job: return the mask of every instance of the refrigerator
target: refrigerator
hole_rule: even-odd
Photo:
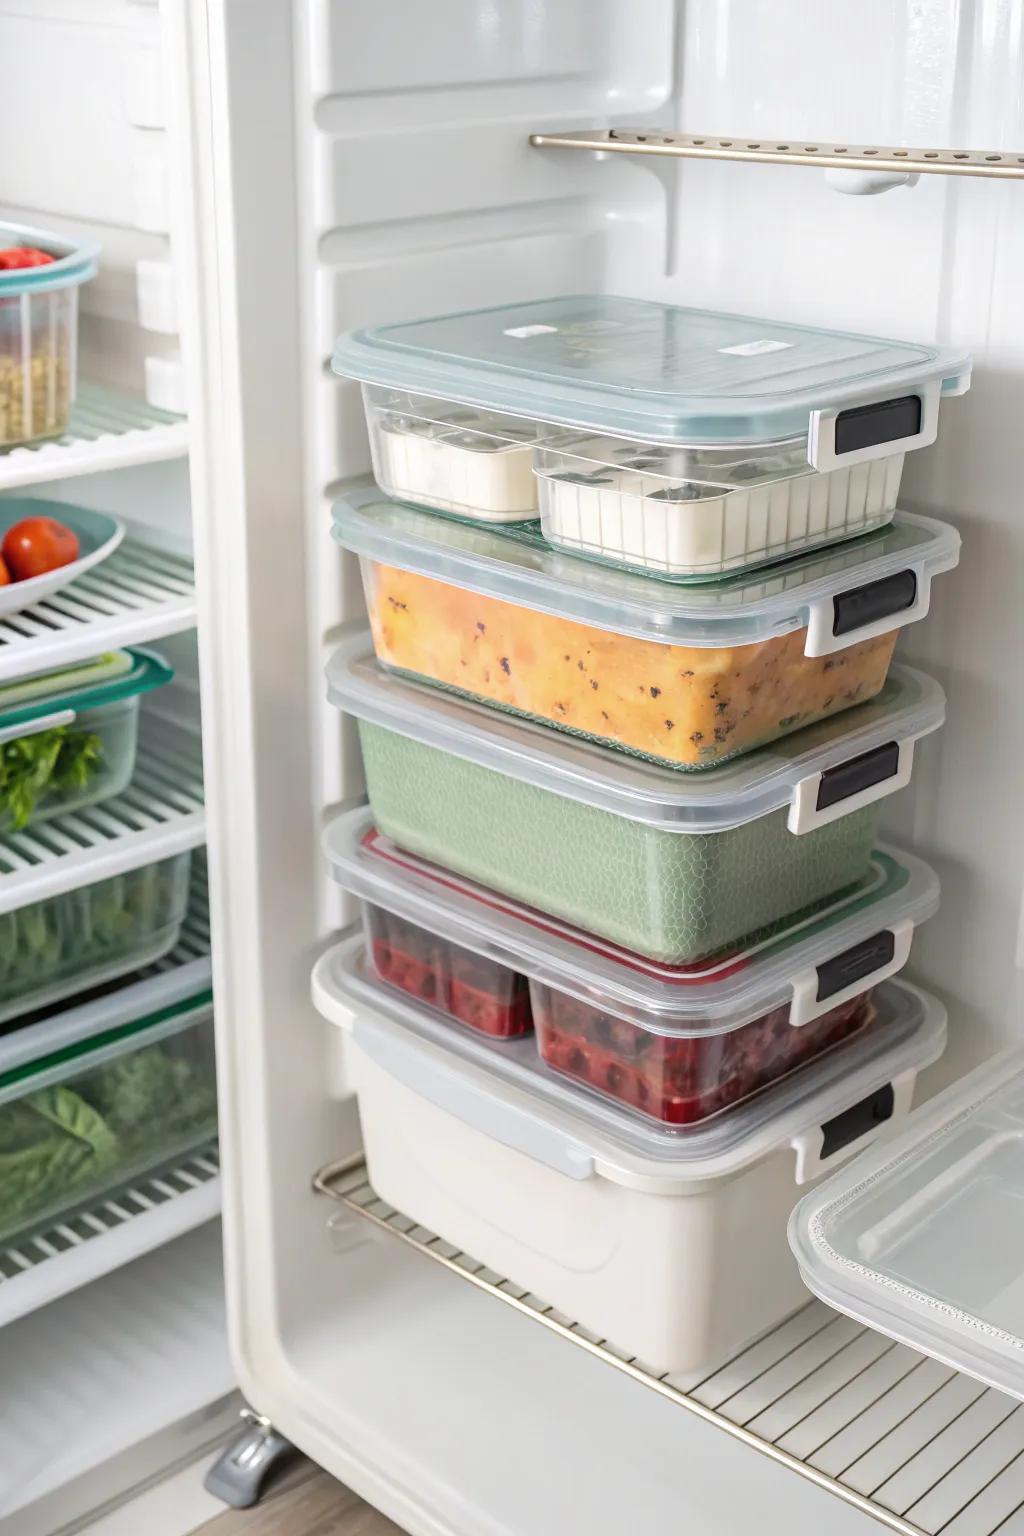
[[[78,416],[58,444],[0,458],[0,490],[108,510],[125,520],[136,560],[175,560],[181,588],[124,599],[79,646],[149,643],[174,657],[173,703],[159,712],[160,754],[201,750],[206,799],[186,835],[209,863],[208,939],[180,961],[213,971],[220,1152],[138,1237],[83,1244],[78,1259],[38,1255],[0,1334],[8,1435],[0,1523],[14,1535],[62,1530],[222,1438],[244,1399],[255,1415],[415,1536],[549,1536],[572,1529],[611,1534],[640,1521],[692,1532],[921,1531],[961,1536],[1018,1530],[1024,1498],[1022,1409],[939,1359],[907,1360],[898,1398],[856,1391],[897,1345],[814,1301],[800,1338],[740,1376],[681,1390],[507,1300],[313,1187],[317,1171],[359,1157],[361,1132],[333,1030],[311,1003],[311,971],[357,910],[331,879],[319,845],[325,827],[366,795],[355,724],[326,700],[328,658],[367,623],[357,561],[331,541],[331,503],[371,471],[359,389],[329,368],[335,337],[350,328],[568,293],[598,292],[961,347],[975,359],[971,391],[944,411],[937,445],[908,458],[899,505],[953,523],[963,539],[959,568],[936,585],[927,622],[909,627],[899,653],[943,684],[948,718],[885,813],[885,836],[927,858],[942,878],[941,908],[916,939],[910,973],[949,1009],[949,1046],[917,1094],[933,1095],[1020,1038],[1024,944],[1024,707],[1024,539],[1017,495],[1024,342],[1018,275],[1024,254],[1024,22],[1013,0],[814,6],[803,0],[389,0],[0,0],[0,52],[8,64],[0,216],[98,240],[100,275],[82,290]],[[907,175],[898,151],[917,145],[932,161]],[[23,653],[8,677],[41,669]]]

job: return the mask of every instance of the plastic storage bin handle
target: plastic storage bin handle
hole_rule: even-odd
[[[889,633],[925,617],[930,605],[930,572],[917,565],[910,565],[905,569],[872,582],[851,587],[810,604],[805,637],[804,653],[807,658],[828,656],[857,643]]]
[[[863,808],[906,786],[912,775],[915,737],[884,743],[845,762],[807,776],[794,785],[787,821],[789,832],[799,834],[810,832]]]
[[[789,1022],[794,1028],[806,1025],[830,1010],[851,1000],[899,971],[908,961],[915,925],[912,918],[892,924],[826,961],[801,972],[792,979],[792,997]]]
[[[806,1184],[834,1168],[871,1144],[887,1124],[905,1116],[910,1110],[917,1073],[916,1069],[910,1069],[826,1122],[794,1137],[790,1144],[796,1155],[795,1179],[798,1185]]]
[[[818,410],[810,412],[807,457],[814,469],[825,472],[896,455],[929,445],[936,440],[942,383],[939,379],[911,387],[902,394],[864,401],[843,408]]]
[[[10,741],[34,735],[50,729],[71,725],[76,720],[76,712],[72,709],[64,709],[21,724],[0,728],[0,745]]]
[[[453,1070],[444,1059],[428,1053],[363,1017],[355,1018],[351,1035],[360,1050],[383,1071],[440,1109],[487,1136],[571,1178],[582,1180],[594,1175],[594,1158],[586,1147],[521,1104],[488,1098],[468,1085],[463,1074]]]

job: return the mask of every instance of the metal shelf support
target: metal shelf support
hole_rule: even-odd
[[[614,128],[556,133],[531,133],[529,142],[535,148],[584,150],[638,155],[796,165],[826,169],[894,172],[913,176],[929,174],[1024,180],[1024,152],[875,146],[749,137],[686,134],[655,129]]]

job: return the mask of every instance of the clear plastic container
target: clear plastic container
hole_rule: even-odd
[[[504,521],[534,517],[538,503],[525,484],[534,445],[540,511],[547,537],[578,552],[688,580],[762,564],[884,524],[895,507],[904,453],[935,441],[941,395],[962,393],[969,385],[970,356],[937,348],[602,295],[576,295],[359,330],[338,339],[334,370],[361,381],[376,479],[383,489],[401,499],[477,519]]]
[[[8,1243],[201,1144],[217,1133],[212,1008],[208,1005],[180,1004],[170,1012],[141,1019],[73,1047],[38,1056],[30,1064],[0,1075],[0,1242]],[[38,1027],[41,1053],[46,1050],[46,1024]]]
[[[21,830],[58,814],[81,810],[122,792],[131,780],[135,765],[140,697],[172,680],[173,670],[157,656],[143,651],[118,651],[89,662],[0,686],[0,830]]]
[[[356,1092],[371,1182],[381,1199],[602,1338],[663,1371],[695,1370],[706,1361],[726,1358],[807,1301],[784,1230],[800,1189],[869,1144],[909,1110],[917,1072],[943,1052],[946,1019],[940,1004],[901,982],[884,982],[876,991],[877,1023],[735,1109],[696,1126],[670,1127],[624,1114],[620,1106],[581,1093],[545,1068],[529,1039],[495,1045],[460,1029],[366,975],[359,942],[336,946],[313,971],[313,997],[322,1014],[342,1030],[348,1087]]]
[[[740,1102],[869,1025],[875,1020],[874,988],[906,964],[915,928],[938,907],[938,880],[929,867],[909,854],[875,850],[867,874],[854,890],[815,916],[717,960],[683,967],[663,967],[552,920],[404,852],[378,832],[363,808],[339,816],[324,835],[324,846],[335,880],[362,898],[368,954],[379,976],[437,1007],[439,957],[458,948],[489,977],[488,997],[505,1001],[528,976],[540,1055],[550,1066],[592,1089],[666,1125],[691,1125]],[[382,918],[399,930],[417,934],[416,964],[396,976],[384,973],[372,943]]]
[[[395,913],[367,902],[362,905],[367,952],[380,979],[481,1033],[499,1039],[516,1038],[531,1031],[532,1025],[528,982],[516,971]]]
[[[578,436],[538,445],[535,457],[541,527],[548,542],[596,559],[679,581],[713,580],[728,572],[750,569],[865,533],[890,522],[896,507],[904,460],[902,453],[817,474],[806,462],[805,442],[765,446],[757,453],[738,457],[738,450],[685,449],[646,446],[615,439]]]
[[[327,670],[329,699],[358,719],[370,802],[380,831],[410,852],[645,956],[678,965],[717,952],[760,930],[828,901],[864,877],[877,836],[879,799],[908,782],[915,741],[940,725],[945,714],[942,690],[922,674],[898,666],[876,701],[728,764],[712,775],[685,776],[501,714],[389,673],[376,662],[365,637],[356,636],[340,649]]]
[[[0,1023],[121,975],[160,958],[176,944],[187,908],[191,854],[186,852],[0,914]]]
[[[960,538],[949,526],[903,513],[889,528],[843,548],[703,588],[682,588],[560,556],[523,531],[481,529],[431,516],[364,492],[338,502],[334,512],[338,542],[359,555],[376,652],[384,666],[578,735],[684,770],[705,769],[874,697],[884,684],[899,629],[927,613],[932,577],[957,563]]]
[[[900,1134],[802,1201],[793,1214],[789,1234],[806,1286],[830,1305],[873,1328],[1013,1396],[1024,1399],[1024,1250],[1020,1212],[1024,1193],[1024,1052],[1016,1048],[993,1059],[917,1110]]]
[[[367,384],[363,392],[374,474],[377,484],[395,498],[480,521],[502,523],[535,519],[538,514],[538,489],[534,474],[533,446],[539,429],[528,421],[516,422],[502,416]]]
[[[76,387],[78,288],[96,273],[98,247],[88,242],[76,242],[25,226],[0,223],[0,449],[59,435],[67,427]],[[18,248],[46,252],[54,260],[40,265],[6,267],[3,254]]]

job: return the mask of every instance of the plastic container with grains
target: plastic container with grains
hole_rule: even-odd
[[[786,1223],[802,1188],[865,1146],[908,1112],[917,1073],[942,1054],[946,1019],[940,1003],[898,980],[875,989],[876,1023],[729,1112],[692,1127],[668,1127],[624,1113],[622,1107],[584,1094],[545,1068],[529,1039],[496,1045],[450,1024],[367,975],[358,938],[328,951],[313,972],[313,1001],[342,1034],[347,1085],[357,1096],[370,1180],[379,1198],[609,1343],[661,1371],[689,1371],[726,1358],[804,1304],[807,1297],[786,1239]]]
[[[361,381],[375,477],[381,488],[401,500],[482,521],[506,522],[540,517],[548,540],[582,554],[682,581],[705,580],[848,538],[887,523],[895,509],[905,453],[935,441],[941,397],[962,393],[970,385],[970,357],[958,351],[604,295],[575,295],[363,329],[341,336],[334,353],[335,372]]]
[[[931,580],[959,559],[959,536],[949,525],[904,513],[887,529],[846,546],[700,589],[678,587],[555,554],[529,531],[485,529],[434,517],[365,492],[336,503],[334,528],[339,543],[359,556],[376,653],[385,667],[618,749],[686,770],[703,770],[874,697],[885,682],[899,630],[928,612]]]
[[[58,435],[66,429],[75,395],[79,286],[96,274],[98,247],[88,242],[78,242],[25,226],[0,223],[0,449]]]
[[[830,899],[864,877],[877,836],[880,799],[909,781],[915,742],[944,720],[944,697],[936,682],[908,668],[896,667],[876,700],[701,776],[687,776],[512,717],[389,673],[376,662],[366,637],[355,636],[340,649],[327,670],[330,700],[358,719],[369,796],[378,828],[399,846],[491,888],[639,953],[674,964],[701,958]]]
[[[863,881],[820,913],[722,957],[685,966],[660,965],[556,921],[405,852],[378,832],[367,809],[360,808],[340,816],[326,831],[323,845],[335,880],[362,899],[367,958],[380,978],[461,1023],[504,1038],[527,1032],[533,1020],[540,1056],[554,1070],[642,1115],[671,1126],[691,1125],[732,1107],[874,1023],[874,988],[906,964],[915,927],[935,912],[939,882],[929,867],[911,855],[875,849]],[[441,984],[449,954],[464,955],[482,978],[488,1007],[480,1014],[478,993],[469,1010]],[[401,964],[393,964],[390,943],[381,959],[379,932],[402,934]],[[519,985],[524,993],[522,1018],[508,1007]]]

